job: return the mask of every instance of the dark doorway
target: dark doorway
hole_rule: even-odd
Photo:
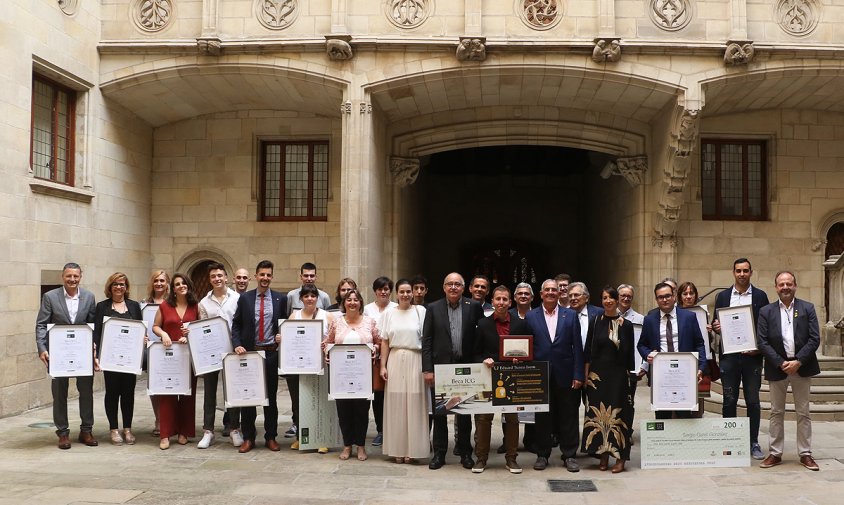
[[[203,260],[196,264],[191,270],[189,274],[191,280],[194,286],[196,298],[200,299],[207,295],[211,288],[208,269],[209,265],[216,262],[215,260]]]

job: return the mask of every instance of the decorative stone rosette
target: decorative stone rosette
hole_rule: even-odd
[[[135,26],[142,31],[150,33],[158,32],[166,28],[174,17],[175,11],[175,0],[132,0],[130,7],[130,17]]]
[[[562,0],[515,0],[514,9],[521,20],[529,27],[535,30],[548,30],[558,25],[563,16],[563,10],[564,6]]]
[[[667,31],[676,31],[685,28],[689,23],[693,16],[693,7],[690,0],[650,0],[648,8],[649,16],[657,27]]]
[[[820,18],[821,12],[821,4],[816,0],[779,0],[776,5],[774,14],[777,22],[781,29],[787,33],[794,36],[805,36],[809,34],[816,28]]]
[[[294,22],[298,14],[298,0],[255,0],[254,7],[256,17],[261,25],[271,30],[281,30],[286,28]]]
[[[398,28],[407,29],[415,28],[423,24],[430,16],[434,9],[434,4],[433,0],[385,0],[384,7],[384,12],[388,20]]]
[[[78,10],[80,0],[57,0],[58,5],[61,11],[68,16],[72,16],[76,14]]]

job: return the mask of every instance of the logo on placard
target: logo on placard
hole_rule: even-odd
[[[664,422],[648,422],[646,427],[648,432],[649,431],[664,431]]]
[[[471,375],[471,368],[469,367],[463,367],[459,368],[455,368],[455,372],[454,370],[455,375]]]

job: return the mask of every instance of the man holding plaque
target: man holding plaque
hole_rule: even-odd
[[[651,364],[655,355],[660,352],[696,352],[698,356],[698,367],[697,376],[699,382],[707,363],[704,343],[696,317],[693,312],[676,307],[675,303],[676,299],[675,288],[667,282],[663,281],[655,285],[654,294],[657,302],[658,308],[649,312],[644,319],[642,331],[637,348],[641,356]],[[656,419],[671,419],[673,415],[679,418],[692,418],[693,411],[682,411],[660,410],[656,412]]]
[[[95,310],[95,298],[92,292],[79,287],[83,275],[80,265],[71,262],[63,266],[62,273],[63,287],[54,289],[43,295],[36,322],[36,342],[40,360],[49,368],[48,324],[71,325],[80,325],[94,322]],[[53,418],[59,440],[58,449],[70,449],[67,400],[69,377],[52,378],[51,387],[53,399]],[[98,442],[91,433],[94,421],[93,402],[93,376],[80,376],[75,378],[77,390],[79,394],[79,408],[81,420],[79,441],[88,446],[97,446]]]
[[[223,264],[215,262],[208,266],[209,278],[212,289],[199,303],[199,309],[200,319],[208,319],[214,317],[221,317],[227,322],[230,330],[240,294],[227,287],[227,273]],[[202,375],[204,387],[203,416],[203,424],[204,434],[197,446],[200,450],[208,448],[214,442],[214,429],[216,410],[216,400],[220,371],[214,371]],[[224,431],[228,431],[233,445],[237,447],[242,446],[243,438],[239,430],[239,409],[232,408],[227,410],[223,420],[224,426]]]
[[[745,399],[750,426],[751,457],[760,460],[764,458],[758,439],[761,411],[759,392],[761,387],[763,358],[759,350],[725,354],[720,354],[720,371],[723,394],[722,417],[727,418],[737,417],[737,406],[740,386],[743,385]],[[733,272],[735,282],[732,288],[720,292],[715,299],[715,311],[721,308],[751,305],[754,325],[758,320],[760,308],[770,303],[766,293],[751,284],[752,270],[750,261],[746,258],[740,258],[734,261]],[[711,328],[717,333],[722,332],[719,319],[713,319]]]
[[[278,433],[278,412],[277,401],[278,379],[278,348],[279,332],[278,319],[287,315],[286,298],[281,294],[268,289],[273,277],[273,263],[268,260],[263,260],[257,264],[255,277],[258,283],[258,287],[241,295],[237,302],[237,306],[232,322],[232,343],[236,354],[243,354],[249,351],[265,351],[264,365],[268,405],[263,407],[266,446],[270,451],[280,451],[280,446],[276,440]],[[247,453],[255,447],[256,431],[255,421],[257,416],[256,407],[242,407],[241,412],[241,424],[244,441],[239,449],[239,453]]]
[[[784,434],[783,423],[787,388],[791,387],[797,418],[797,446],[801,465],[816,472],[819,468],[812,456],[811,445],[810,391],[811,377],[820,373],[820,369],[816,354],[820,342],[818,321],[813,304],[795,297],[797,283],[795,275],[788,271],[781,271],[775,277],[775,286],[779,300],[760,309],[757,327],[757,339],[759,348],[765,359],[765,376],[770,385],[771,407],[769,429],[769,454],[759,467],[767,468],[779,465],[782,461]]]

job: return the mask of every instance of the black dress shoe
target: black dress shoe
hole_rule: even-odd
[[[470,455],[464,455],[462,456],[461,457],[461,465],[466,469],[471,469],[473,468],[475,463],[473,459]]]
[[[455,456],[461,456],[461,452],[457,446],[456,445],[453,449],[452,454]]]
[[[505,454],[506,452],[506,448],[504,444],[502,442],[502,445],[498,447],[497,452],[497,454]]]
[[[538,456],[533,466],[534,470],[541,471],[546,469],[548,465],[548,460],[547,458],[542,456]]]
[[[445,463],[445,457],[444,453],[435,453],[428,465],[429,469],[434,470],[441,468]]]

